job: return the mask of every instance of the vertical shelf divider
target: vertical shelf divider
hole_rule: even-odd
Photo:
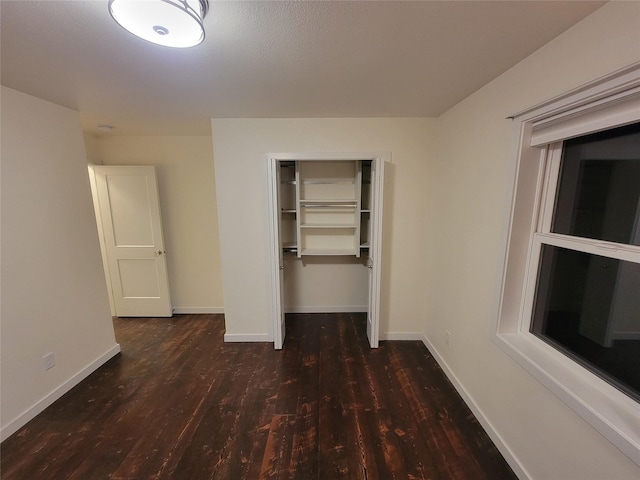
[[[302,257],[303,244],[303,239],[301,231],[301,225],[302,219],[300,206],[301,202],[301,196],[302,180],[300,174],[300,160],[295,160],[295,198],[296,220],[296,231],[297,253],[297,257],[300,258]]]

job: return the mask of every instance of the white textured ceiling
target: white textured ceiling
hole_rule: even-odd
[[[202,45],[189,49],[169,49],[142,41],[123,30],[109,17],[106,0],[33,1],[0,0],[1,84],[79,111],[86,131],[94,131],[99,123],[116,125],[115,134],[209,134],[211,117],[390,117],[437,116],[601,6],[605,2],[563,1],[458,1],[392,2],[316,1],[282,2],[213,1],[205,22],[207,37]]]

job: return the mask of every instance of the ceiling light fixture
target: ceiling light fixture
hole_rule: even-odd
[[[185,48],[198,45],[204,40],[205,34],[203,20],[209,8],[208,0],[109,0],[109,11],[114,20],[126,30],[147,41],[168,47]]]

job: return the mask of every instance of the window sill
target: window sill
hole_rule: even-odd
[[[543,384],[610,441],[640,467],[640,404],[616,389],[528,332],[524,333],[498,333],[493,339],[514,360]]]

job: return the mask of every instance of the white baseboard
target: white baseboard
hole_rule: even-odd
[[[224,334],[224,342],[228,343],[239,342],[273,342],[273,338],[267,334]],[[381,335],[381,340],[401,340],[419,341],[423,340],[424,336],[421,332],[394,332]]]
[[[224,314],[224,308],[222,307],[173,307],[173,314]]]
[[[0,433],[0,441],[3,441],[12,435],[69,391],[101,366],[120,352],[120,345],[116,344],[103,354],[78,372],[54,390],[30,407],[17,417],[1,428]]]
[[[284,309],[285,313],[362,313],[366,312],[368,307],[365,305],[339,305],[335,306],[329,305],[321,305],[317,306],[310,306],[288,307]]]
[[[273,342],[273,338],[267,334],[228,334],[224,333],[224,343],[250,342]]]
[[[367,305],[344,305],[342,306],[305,306],[285,307],[285,313],[365,313],[368,309]]]
[[[426,336],[422,335],[422,341],[458,392],[477,419],[488,435],[514,472],[520,480],[526,480],[531,478],[510,449],[485,415],[481,408],[476,404],[473,398],[460,382],[444,360],[439,354],[436,348],[431,344]]]
[[[380,333],[380,340],[401,341],[422,341],[425,335],[421,332],[389,332],[387,333]]]

